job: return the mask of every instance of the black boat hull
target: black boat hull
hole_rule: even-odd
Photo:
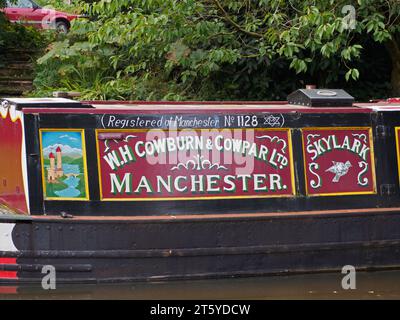
[[[12,240],[15,247],[14,251],[1,251],[0,281],[9,283],[40,282],[46,274],[42,273],[44,266],[55,266],[57,283],[124,282],[138,280],[155,280],[244,276],[297,273],[341,271],[345,265],[353,265],[357,270],[395,268],[400,267],[400,210],[388,209],[308,212],[293,214],[247,214],[164,217],[100,217],[64,219],[55,217],[1,217],[0,224],[12,226]]]

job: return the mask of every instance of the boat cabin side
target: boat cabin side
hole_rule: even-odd
[[[399,152],[400,105],[386,103],[321,106],[313,106],[289,104],[285,102],[273,103],[163,103],[144,103],[80,102],[63,99],[8,99],[2,101],[0,125],[0,151],[2,155],[0,169],[0,202],[18,213],[37,215],[56,215],[63,214],[101,216],[112,215],[119,216],[204,214],[215,213],[292,212],[312,210],[395,207],[400,205],[398,160]]]

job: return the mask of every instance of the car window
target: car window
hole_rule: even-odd
[[[15,2],[13,2],[7,1],[7,7],[16,8],[33,8],[33,3],[28,0],[19,0]]]

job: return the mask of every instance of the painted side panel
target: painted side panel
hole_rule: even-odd
[[[327,127],[325,128],[303,128],[302,131],[304,162],[307,195],[312,196],[325,195],[323,196],[353,195],[372,194],[376,193],[375,172],[375,168],[372,135],[372,129],[367,127],[346,127],[334,128]]]
[[[58,215],[64,212],[76,216],[120,215],[127,216],[148,216],[168,214],[177,215],[194,214],[271,212],[355,208],[399,205],[398,198],[386,196],[380,193],[381,186],[387,179],[386,162],[380,160],[383,152],[378,143],[375,168],[373,148],[379,137],[374,134],[378,119],[367,113],[342,114],[338,113],[323,114],[283,113],[265,112],[239,114],[230,110],[223,113],[211,114],[175,112],[173,116],[161,110],[152,114],[132,109],[133,114],[123,114],[118,108],[112,113],[99,114],[86,109],[86,114],[75,114],[76,108],[70,114],[54,113],[54,108],[35,117],[25,113],[27,127],[33,127],[32,131],[49,132],[53,135],[60,134],[58,141],[40,146],[39,137],[29,143],[29,154],[41,154],[44,161],[44,170],[39,168],[32,159],[31,172],[42,172],[36,177],[30,173],[31,192],[40,192],[39,197],[30,197],[35,214]],[[59,197],[47,193],[50,188],[43,190],[42,183],[50,179],[45,167],[50,165],[50,158],[46,148],[53,145],[54,167],[57,167],[57,147],[61,144],[63,157],[68,146],[76,148],[71,142],[60,141],[67,138],[67,130],[84,131],[86,149],[89,201],[80,201],[83,197]],[[359,150],[360,156],[349,150],[339,150],[321,155],[317,160],[322,165],[326,166],[322,173],[324,186],[314,192],[306,189],[306,178],[309,184],[315,177],[304,169],[303,130],[319,129],[314,134],[319,134],[329,141],[331,135],[337,136],[336,144],[346,145],[343,135],[350,134],[349,149]],[[332,161],[339,162],[347,156],[352,157],[349,173],[338,177],[339,182],[331,182],[336,175],[327,170],[333,166]],[[218,135],[229,134],[235,141],[236,151],[232,152],[231,139],[212,137],[194,145],[204,132]],[[179,139],[181,150],[174,154],[173,147],[164,152],[164,138],[175,143]],[[224,163],[226,150],[232,159],[231,163]],[[348,183],[341,183],[348,178],[353,184],[348,188]],[[282,166],[272,167],[280,158]],[[239,151],[245,147],[246,151],[242,156]],[[361,139],[357,139],[353,134],[360,135]],[[65,157],[63,164],[70,160]],[[242,172],[246,168],[251,172]],[[31,112],[30,108],[23,111]]]
[[[62,129],[64,130],[40,130],[41,159],[42,173],[42,180],[45,200],[89,200],[88,181],[86,159],[86,151],[84,135],[84,130]]]
[[[24,130],[23,113],[16,110],[14,106],[6,106],[5,103],[0,108],[0,158],[0,202],[10,208],[20,213],[29,214],[28,192],[27,173]]]
[[[295,192],[290,129],[211,130],[191,130],[117,130],[98,130],[97,140],[101,196],[103,200],[141,201],[152,200],[187,200],[249,198],[291,197]]]

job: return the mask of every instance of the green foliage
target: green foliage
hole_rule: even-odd
[[[11,48],[22,48],[37,49],[42,48],[50,42],[55,40],[54,34],[49,33],[41,33],[37,30],[32,27],[26,27],[22,25],[18,24],[14,24],[10,23],[4,14],[0,11],[0,52],[6,49]],[[4,8],[6,4],[6,0],[0,0],[0,8]],[[9,0],[12,2],[17,0]]]
[[[87,3],[81,2],[77,9],[90,16],[90,20],[85,19],[75,21],[71,31],[63,41],[56,42],[48,52],[39,61],[38,76],[35,81],[38,96],[56,89],[81,91],[86,99],[131,99],[152,100],[156,99],[175,100],[189,99],[204,100],[232,100],[284,99],[291,91],[308,83],[316,84],[320,87],[331,87],[340,85],[351,90],[364,84],[372,66],[359,63],[369,58],[363,47],[392,41],[399,30],[400,2],[396,0],[293,0],[289,1],[275,0],[244,1],[240,0],[100,0]],[[357,20],[353,30],[346,12],[342,14],[342,8],[350,4],[356,8]],[[358,99],[371,99],[371,92],[361,91]],[[385,89],[390,78],[387,73],[379,80]],[[384,95],[388,93],[383,89],[378,93]],[[379,57],[371,63],[380,63]]]
[[[3,13],[0,12],[0,49],[4,50],[8,48],[28,48],[35,49],[43,47],[48,41],[48,37],[44,34],[39,33],[37,30],[31,27],[25,27],[21,25],[17,24],[13,24],[9,22],[6,18]]]

